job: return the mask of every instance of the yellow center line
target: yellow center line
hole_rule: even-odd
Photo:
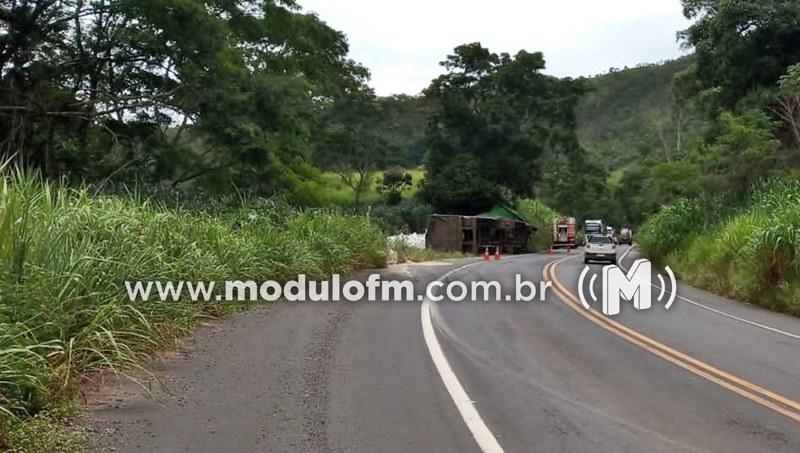
[[[773,410],[795,421],[800,422],[800,403],[785,397],[719,369],[657,341],[603,315],[592,309],[585,309],[576,296],[571,292],[557,279],[555,271],[559,264],[570,258],[564,258],[547,264],[543,271],[545,279],[553,283],[553,289],[563,303],[598,326],[663,359],[709,381],[763,406]]]

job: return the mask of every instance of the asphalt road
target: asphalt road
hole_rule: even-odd
[[[579,253],[512,257],[487,263],[464,260],[447,263],[395,267],[381,271],[385,278],[412,278],[419,289],[455,269],[448,279],[461,281],[496,280],[512,292],[516,273],[538,283],[545,274],[559,283],[542,302],[443,302],[279,303],[221,321],[195,334],[183,355],[165,361],[159,370],[169,392],[157,392],[154,400],[125,384],[95,401],[90,423],[97,428],[96,450],[129,452],[310,451],[330,452],[601,451],[711,451],[718,452],[800,452],[800,320],[730,301],[681,285],[670,311],[656,302],[651,310],[639,311],[626,304],[613,321],[576,303],[578,277],[584,266]],[[636,258],[636,251],[626,254],[625,264]]]

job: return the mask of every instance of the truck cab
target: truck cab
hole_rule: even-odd
[[[588,241],[589,236],[596,235],[605,235],[605,230],[602,220],[596,219],[598,220],[585,220],[584,225],[584,233]]]
[[[623,244],[632,245],[632,231],[628,228],[622,228],[620,232],[619,244]]]
[[[570,248],[574,249],[576,246],[576,223],[575,218],[569,217],[555,219],[553,222],[553,238],[552,240],[553,248]]]

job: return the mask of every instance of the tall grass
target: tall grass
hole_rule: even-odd
[[[536,200],[522,199],[517,201],[515,207],[519,214],[525,218],[527,222],[535,226],[538,230],[531,237],[528,242],[528,248],[534,251],[540,251],[549,249],[552,244],[552,229],[553,221],[561,215],[550,207]]]
[[[2,426],[13,420],[27,417],[72,398],[81,380],[99,371],[127,372],[145,367],[153,352],[190,328],[198,319],[226,312],[232,307],[189,302],[128,302],[123,286],[126,280],[285,280],[301,272],[316,278],[361,267],[377,267],[385,264],[386,242],[384,235],[364,217],[348,216],[329,211],[303,212],[271,200],[253,200],[221,213],[184,209],[136,196],[93,196],[88,189],[73,189],[41,180],[37,175],[5,170],[0,181],[0,447],[3,443]]]
[[[648,221],[639,234],[639,243],[648,256],[669,263],[689,282],[731,297],[800,316],[800,181],[767,180],[753,187],[749,197],[736,210],[696,200],[684,200],[664,209]]]
[[[711,214],[713,206],[701,200],[691,199],[681,199],[671,205],[664,206],[657,215],[650,218],[642,227],[638,235],[637,241],[643,249],[647,251],[651,259],[661,261],[674,251],[679,250],[687,244],[697,234],[705,230],[712,221],[708,219],[709,215],[716,218],[716,214]]]

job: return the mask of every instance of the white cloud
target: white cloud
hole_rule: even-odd
[[[674,58],[682,53],[675,39],[676,32],[687,27],[689,22],[681,15],[681,6],[679,0],[578,0],[566,1],[496,0],[492,2],[472,0],[408,0],[402,1],[372,0],[299,0],[306,10],[315,12],[331,26],[347,34],[351,47],[351,57],[372,70],[372,84],[380,95],[399,93],[416,94],[442,71],[438,64],[456,46],[464,43],[478,41],[493,51],[514,53],[521,49],[544,52],[547,63],[547,73],[559,76],[591,75],[607,71],[611,67],[622,67]]]

